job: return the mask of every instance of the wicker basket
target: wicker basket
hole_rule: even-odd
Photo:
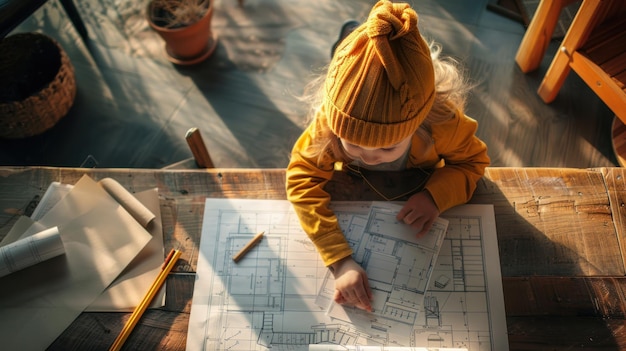
[[[0,88],[0,137],[11,139],[23,138],[40,134],[54,126],[61,118],[65,116],[73,104],[76,94],[76,85],[73,66],[66,53],[56,41],[45,35],[38,33],[21,33],[12,35],[0,40]]]

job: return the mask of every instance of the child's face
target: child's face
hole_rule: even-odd
[[[344,150],[349,157],[355,160],[359,160],[363,163],[369,165],[375,165],[383,163],[393,162],[403,156],[408,147],[410,147],[411,141],[411,135],[399,143],[385,147],[379,148],[374,148],[362,147],[348,142],[342,139],[339,139]]]

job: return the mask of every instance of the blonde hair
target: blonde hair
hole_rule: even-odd
[[[434,70],[436,95],[434,103],[426,118],[419,128],[423,132],[430,137],[431,125],[443,122],[453,117],[458,110],[463,111],[465,107],[468,93],[471,87],[459,62],[453,58],[447,56],[441,57],[442,46],[431,40],[429,47]],[[322,164],[325,151],[329,151],[334,157],[345,162],[351,161],[347,156],[340,145],[339,139],[330,129],[326,120],[326,115],[320,112],[325,92],[324,88],[325,74],[320,74],[308,83],[305,87],[303,95],[300,99],[308,103],[311,107],[307,120],[307,124],[315,123],[313,143],[304,153],[306,157],[313,158],[317,157],[318,164]]]

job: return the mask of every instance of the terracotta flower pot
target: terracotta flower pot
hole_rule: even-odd
[[[186,26],[171,28],[167,28],[161,25],[161,22],[155,20],[153,14],[158,10],[155,6],[154,0],[149,2],[147,8],[147,19],[150,26],[165,40],[165,51],[168,59],[175,64],[184,65],[189,65],[201,62],[210,56],[215,49],[217,41],[211,29],[211,22],[214,6],[213,0],[211,0],[207,10],[203,17],[198,21],[190,25]]]

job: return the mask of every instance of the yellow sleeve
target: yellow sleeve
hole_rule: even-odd
[[[485,168],[491,163],[487,153],[487,145],[476,136],[477,122],[458,111],[453,119],[432,126],[432,136],[435,143],[436,151],[445,162],[443,167],[434,170],[425,187],[430,193],[441,212],[458,205],[463,204],[470,200],[476,188],[477,183],[484,174]]]
[[[292,204],[298,216],[303,229],[315,245],[325,265],[330,265],[341,259],[352,255],[352,251],[339,225],[335,214],[329,207],[331,197],[323,188],[333,176],[334,161],[330,155],[324,158],[324,165],[320,165],[314,160],[306,158],[302,153],[311,143],[312,125],[302,134],[293,147],[291,158],[286,173],[286,184],[287,198]]]

